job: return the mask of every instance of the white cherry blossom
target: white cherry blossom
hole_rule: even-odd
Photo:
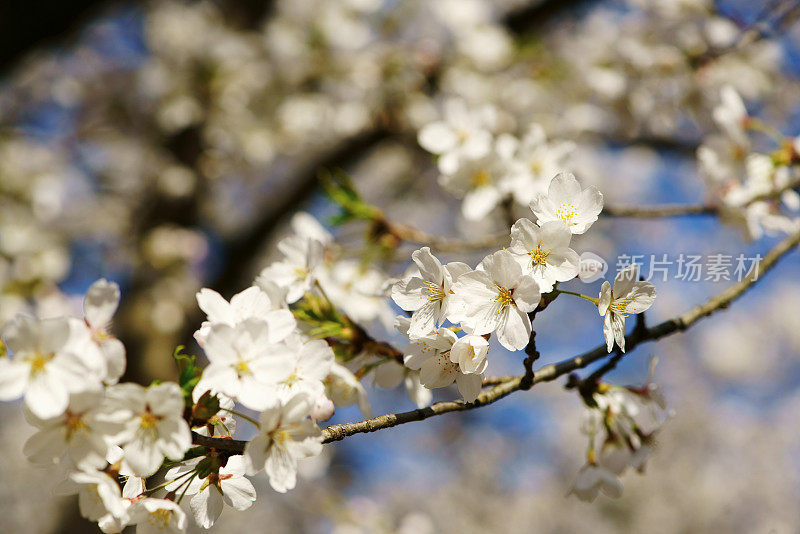
[[[31,462],[44,465],[57,463],[66,455],[71,465],[80,469],[98,469],[105,466],[111,436],[119,432],[120,426],[106,419],[107,411],[102,390],[91,390],[83,392],[71,394],[68,406],[64,413],[51,419],[40,419],[30,412],[27,419],[40,430],[26,441],[23,451]]]
[[[220,467],[218,471],[212,472],[205,478],[193,477],[190,482],[186,483],[187,478],[193,475],[187,475],[195,469],[200,459],[192,460],[182,465],[171,468],[166,474],[164,478],[175,481],[165,487],[169,491],[177,491],[180,487],[180,493],[190,497],[189,506],[198,525],[206,529],[212,527],[222,512],[224,505],[230,506],[236,510],[241,511],[250,508],[256,499],[256,492],[251,482],[244,476],[246,471],[244,458],[240,454],[228,458],[225,466]]]
[[[479,158],[464,158],[452,172],[441,174],[439,180],[440,184],[458,198],[463,198],[461,209],[462,214],[465,219],[472,221],[482,220],[505,198],[511,194],[512,184],[509,178],[509,161],[493,150],[486,155]]]
[[[278,370],[273,371],[278,387],[278,395],[286,402],[298,392],[305,391],[314,399],[325,395],[325,390],[323,382],[328,376],[335,359],[333,351],[325,340],[307,340],[299,335],[294,335],[286,340],[289,351],[285,358],[287,366]]]
[[[38,418],[47,419],[62,414],[68,405],[70,393],[82,391],[99,386],[99,378],[94,371],[97,361],[87,364],[86,357],[94,357],[98,352],[80,353],[83,344],[77,342],[71,334],[70,322],[67,318],[38,320],[20,315],[6,325],[1,338],[14,356],[0,358],[0,400],[12,400],[24,395],[26,405]]]
[[[521,350],[527,345],[531,331],[531,324],[528,313],[534,310],[539,303],[541,296],[538,286],[532,276],[523,274],[521,266],[508,251],[501,250],[486,257],[475,271],[462,275],[454,287],[455,294],[462,303],[462,322],[470,328],[475,335],[483,335],[496,331],[498,339],[503,346],[510,350]]]
[[[537,218],[537,222],[540,226],[549,221],[561,221],[568,226],[572,234],[583,234],[598,218],[603,206],[603,195],[593,186],[583,190],[574,175],[570,173],[561,173],[551,181],[546,195],[539,195],[529,206]]]
[[[107,393],[111,409],[115,411],[114,420],[124,422],[124,430],[115,438],[124,451],[124,460],[136,474],[145,477],[155,473],[166,457],[172,460],[180,460],[191,445],[191,436],[189,426],[183,418],[184,402],[182,392],[176,383],[157,384],[146,388],[134,383],[123,383],[108,388]]]
[[[471,270],[468,265],[460,262],[452,262],[443,266],[439,260],[431,253],[429,247],[424,247],[412,253],[412,259],[419,269],[419,276],[410,276],[399,281],[392,287],[392,299],[403,309],[407,311],[413,311],[409,333],[410,338],[417,337],[426,334],[442,324],[445,319],[452,319],[454,313],[452,286],[459,276]]]
[[[533,124],[521,140],[514,138],[510,141],[509,149],[513,150],[512,162],[510,166],[511,188],[516,202],[523,205],[527,205],[536,198],[537,194],[545,194],[552,178],[560,172],[568,171],[567,162],[568,156],[575,150],[575,143],[568,141],[548,141],[543,128],[537,124]]]
[[[278,243],[278,248],[284,256],[283,260],[277,261],[263,269],[256,280],[257,286],[264,282],[273,282],[287,290],[287,303],[293,303],[300,299],[304,293],[311,289],[317,277],[317,271],[322,263],[324,250],[324,246],[320,241],[299,236],[289,236]]]
[[[271,295],[260,287],[252,286],[233,296],[229,303],[217,292],[204,287],[196,296],[200,308],[207,314],[208,320],[203,322],[200,329],[194,333],[194,337],[201,346],[205,345],[212,325],[219,324],[224,324],[232,327],[248,319],[259,319],[269,324],[269,339],[270,343],[276,343],[286,338],[296,328],[296,322],[292,313],[283,306],[284,301],[274,302],[275,294]]]
[[[419,382],[428,389],[440,388],[449,386],[455,382],[460,393],[466,402],[471,402],[475,400],[480,392],[485,368],[485,362],[473,372],[468,374],[461,371],[458,363],[451,361],[450,351],[458,338],[453,331],[445,328],[439,328],[425,335],[412,340],[404,352],[404,363],[408,368],[419,371]],[[406,335],[409,324],[406,318],[398,317],[396,321],[396,328]]]
[[[532,276],[543,294],[552,291],[555,282],[561,282],[570,280],[579,274],[580,262],[580,256],[569,245],[572,235],[568,227],[562,221],[550,221],[538,226],[529,220],[524,218],[518,220],[511,228],[511,243],[508,250],[521,265],[524,273]]]
[[[441,156],[439,162],[441,172],[447,174],[454,172],[458,167],[459,163],[463,157],[474,158],[479,158],[489,153],[491,149],[492,135],[489,128],[494,121],[495,110],[488,106],[474,110],[469,109],[463,100],[451,99],[444,104],[444,119],[430,123],[421,129],[418,136],[418,142],[425,150]]]
[[[320,454],[322,450],[322,434],[319,428],[309,417],[314,402],[308,395],[300,393],[284,403],[279,403],[263,411],[260,418],[259,433],[245,445],[244,455],[247,474],[252,475],[264,469],[274,490],[283,493],[295,487],[298,460]]]
[[[336,406],[346,406],[357,404],[363,416],[366,418],[372,417],[371,406],[364,387],[352,372],[344,366],[334,362],[331,367],[330,372],[324,381],[325,385],[325,390],[327,397],[331,399]]]
[[[453,345],[450,351],[450,358],[451,362],[458,364],[459,368],[462,373],[475,373],[482,374],[485,370],[487,365],[488,341],[485,337],[469,333],[459,338]]]
[[[126,355],[125,348],[121,341],[112,335],[109,329],[120,300],[120,292],[118,284],[101,279],[92,284],[85,295],[84,304],[84,312],[85,322],[89,329],[92,339],[101,350],[105,361],[105,375],[102,380],[108,384],[115,384],[125,372],[126,364]]]
[[[179,505],[170,500],[147,497],[134,503],[129,509],[129,525],[137,525],[136,534],[179,534],[185,532],[188,523],[186,515]]]
[[[611,351],[615,341],[622,351],[625,352],[625,319],[628,315],[641,313],[650,308],[656,297],[656,290],[652,283],[638,280],[638,267],[635,263],[617,273],[613,286],[607,281],[602,284],[598,302],[598,311],[600,315],[604,315],[604,324],[603,331],[607,344],[608,353]]]
[[[713,111],[713,117],[717,124],[725,133],[728,137],[742,147],[749,147],[749,142],[745,128],[748,118],[748,114],[745,105],[738,93],[731,85],[725,85],[720,92],[720,104]]]
[[[610,497],[619,498],[622,493],[622,484],[618,477],[609,469],[601,465],[587,463],[580,470],[570,492],[578,497],[582,501],[590,502],[594,501],[600,492]]]
[[[254,319],[247,319],[233,327],[220,323],[212,326],[207,336],[204,349],[210,364],[204,369],[202,376],[193,393],[198,394],[208,390],[224,394],[255,410],[262,410],[275,401],[278,382],[289,376],[293,368],[294,352],[284,343],[275,344],[270,342],[270,328],[266,322]]]
[[[120,532],[128,520],[127,510],[131,503],[122,497],[117,481],[106,473],[101,471],[88,470],[74,472],[56,487],[56,493],[63,495],[78,494],[78,503],[81,516],[91,521],[99,522],[103,532]],[[115,526],[119,528],[109,528]]]
[[[385,389],[392,389],[403,383],[410,400],[419,408],[422,408],[429,405],[432,400],[432,394],[430,390],[426,388],[421,384],[418,371],[411,370],[398,362],[391,360],[383,363],[376,368],[373,373],[373,381],[375,385]]]

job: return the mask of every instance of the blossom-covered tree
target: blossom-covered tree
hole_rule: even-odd
[[[337,532],[525,531],[540,530],[564,531],[585,529],[589,514],[598,530],[638,529],[669,513],[624,487],[679,488],[682,509],[749,496],[735,522],[685,512],[671,530],[792,531],[800,526],[777,502],[797,494],[784,469],[768,470],[772,490],[759,493],[713,456],[734,442],[750,453],[763,436],[784,432],[764,448],[792,442],[791,415],[796,413],[795,384],[798,339],[796,257],[787,257],[800,245],[800,129],[794,108],[800,89],[796,79],[796,10],[787,1],[736,11],[737,2],[631,0],[620,2],[441,0],[282,0],[263,10],[241,0],[203,1],[157,0],[142,7],[103,14],[69,47],[32,56],[8,73],[0,93],[0,398],[26,419],[0,423],[0,436],[43,472],[59,494],[77,494],[76,510],[104,532],[185,532],[192,521],[202,528],[241,529],[256,514],[274,513],[270,526],[296,531],[318,521]],[[382,472],[393,472],[398,488],[379,508],[353,497]],[[648,360],[637,348],[643,345],[662,360],[664,386],[656,384],[654,356],[646,381],[639,377]],[[629,511],[585,505],[575,515],[558,509],[609,496]],[[0,493],[12,500],[37,484],[0,482]],[[661,459],[675,459],[675,468],[641,475]],[[727,395],[754,390],[747,403],[729,403]],[[567,391],[541,386],[559,379]],[[795,460],[788,444],[780,461]],[[374,434],[399,436],[390,445]]]

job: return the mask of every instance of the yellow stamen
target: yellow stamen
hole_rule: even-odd
[[[172,511],[165,509],[159,509],[155,511],[150,513],[148,518],[148,522],[153,525],[160,529],[164,529],[170,524],[172,517]]]
[[[66,428],[66,440],[70,441],[74,434],[89,427],[87,427],[86,423],[82,420],[82,414],[77,414],[67,411],[66,414],[65,426]]]
[[[510,290],[503,286],[497,285],[499,284],[494,284],[494,286],[497,290],[498,294],[495,299],[500,305],[497,313],[501,313],[510,306],[515,306],[512,294],[514,290]]]
[[[289,431],[284,429],[278,429],[272,433],[272,440],[279,445],[283,445],[286,441],[291,439],[291,435]]]
[[[152,429],[156,427],[158,421],[158,417],[148,410],[140,416],[140,427],[148,430]]]
[[[35,375],[43,371],[44,371],[46,365],[54,356],[54,354],[44,354],[39,352],[35,352],[29,360],[31,367],[31,375]]]
[[[532,265],[545,267],[551,249],[544,250],[540,242],[535,249],[531,249],[528,253],[531,258]]]
[[[613,300],[609,307],[613,312],[623,317],[627,317],[630,313],[636,313],[636,307],[632,306],[628,308],[629,304],[634,300],[629,297],[628,298],[624,298]]]
[[[249,375],[253,372],[250,369],[247,361],[240,359],[234,366],[236,371],[239,376],[245,375]]]
[[[442,301],[445,297],[445,293],[443,287],[430,281],[424,281],[422,285],[420,298],[427,299],[428,304]]]
[[[570,203],[565,203],[559,206],[557,210],[557,215],[568,227],[574,224],[573,220],[577,214],[577,208],[573,203],[569,202]]]
[[[485,169],[481,168],[472,175],[471,180],[471,184],[473,188],[477,188],[488,185],[491,183],[492,178],[490,173]]]
[[[300,379],[297,373],[297,370],[296,370],[290,374],[283,382],[285,385],[290,387],[300,380]]]

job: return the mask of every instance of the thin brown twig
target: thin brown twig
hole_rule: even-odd
[[[719,215],[722,211],[736,208],[709,204],[667,204],[651,206],[627,206],[623,205],[611,206],[604,206],[602,215],[610,217],[630,217],[649,218],[698,215]],[[777,199],[785,192],[800,187],[800,178],[796,178],[779,189],[757,195],[748,200],[742,207],[746,207],[756,202]]]

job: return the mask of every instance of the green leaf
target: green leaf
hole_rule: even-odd
[[[333,173],[326,171],[320,172],[319,178],[326,193],[333,203],[337,204],[340,208],[339,212],[329,218],[329,224],[336,226],[355,220],[376,220],[382,218],[382,213],[378,208],[367,203],[362,199],[356,189],[350,176],[343,171],[338,170]]]
[[[191,406],[191,392],[199,381],[202,374],[202,370],[196,366],[196,356],[183,353],[185,346],[179,345],[174,349],[173,356],[179,369],[179,378],[178,382],[184,394],[187,406]]]

